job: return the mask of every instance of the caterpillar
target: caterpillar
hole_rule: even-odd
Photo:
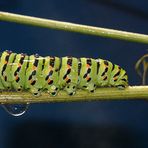
[[[12,51],[5,50],[7,51],[2,52],[0,56],[0,90],[15,90],[17,91],[26,90],[30,92],[35,96],[40,96],[42,91],[46,91],[52,96],[56,96],[61,89],[65,90],[68,95],[73,95],[76,93],[76,89],[83,89],[93,93],[97,86],[98,87],[113,87],[124,88],[128,86],[128,77],[126,71],[119,66],[115,64],[113,64],[109,61],[101,59],[86,58],[82,57],[83,58],[70,57],[66,56],[61,58],[48,56],[44,57],[40,56],[36,54],[28,56],[27,54],[20,53],[22,54],[13,53]]]

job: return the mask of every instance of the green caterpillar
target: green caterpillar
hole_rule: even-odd
[[[87,90],[93,93],[96,87],[112,87],[125,88],[128,84],[128,77],[125,70],[124,71],[121,67],[106,60],[100,59],[85,58],[65,57],[60,58],[56,57],[49,57],[51,56],[43,57],[36,54],[28,56],[28,55],[22,53],[20,54],[14,53],[10,51],[3,51],[0,57],[0,90],[8,90],[10,89],[19,91],[23,90],[27,90],[32,93],[36,96],[40,95],[42,91],[47,91],[50,95],[55,96],[59,91],[63,89],[70,95],[74,95],[77,88]]]

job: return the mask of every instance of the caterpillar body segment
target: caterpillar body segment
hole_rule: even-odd
[[[0,61],[0,90],[4,90],[13,89],[17,91],[25,90],[30,92],[36,96],[40,96],[41,92],[44,91],[48,92],[50,95],[55,96],[62,89],[66,91],[68,95],[73,95],[76,93],[76,89],[83,89],[88,91],[93,93],[97,86],[98,87],[112,87],[125,88],[128,84],[128,77],[125,70],[123,70],[119,65],[113,64],[109,61],[101,59],[84,58],[66,57],[58,58],[60,57],[52,57],[48,56],[44,57],[37,55],[37,54],[29,56],[25,54],[17,54],[10,51],[5,51],[1,54]]]
[[[48,91],[48,93],[52,95],[53,96],[54,96],[58,93],[59,89],[59,74],[60,62],[60,58],[56,57],[45,57],[44,62],[45,63],[43,67],[41,68],[43,68],[42,72],[44,79],[45,86],[44,84],[43,89]]]
[[[0,91],[4,90],[5,88],[2,82],[1,77],[0,75]],[[2,55],[2,53],[0,53],[0,58]],[[1,57],[0,59],[0,65],[1,63]]]
[[[80,82],[78,86],[80,88],[88,90],[89,92],[93,92],[95,89],[97,82],[97,63],[95,59],[87,58],[80,58],[81,64],[80,74],[79,76]]]
[[[64,57],[60,60],[62,60],[61,63],[61,68],[59,74],[59,83],[60,89],[63,89],[64,88],[67,92],[70,96],[71,95],[75,94],[78,83],[78,62],[77,58],[71,57]]]
[[[97,75],[97,86],[101,87],[110,86],[112,85],[110,82],[111,77],[109,76],[111,76],[112,68],[114,64],[113,64],[109,61],[108,61],[101,59],[97,59],[97,72],[98,70]]]
[[[122,89],[126,87],[128,84],[128,78],[125,70],[124,70],[119,66],[114,64],[112,68],[112,71],[110,75],[110,80],[109,84],[112,86],[114,86]]]
[[[44,85],[44,82],[42,72],[43,58],[37,55],[33,55],[29,56],[29,59],[27,64],[26,75],[25,89],[30,89],[31,92],[35,95],[40,95],[40,92]]]
[[[16,56],[13,62],[12,64],[11,62],[11,70],[10,74],[11,72],[12,81],[12,85],[13,89],[18,90],[16,91],[20,91],[24,89],[25,89],[25,85],[26,79],[25,80],[26,70],[27,66],[28,56],[24,54],[16,54]]]
[[[0,64],[0,75],[1,81],[3,85],[4,88],[8,89],[12,88],[12,82],[13,80],[11,76],[11,72],[12,64],[15,58],[16,54],[9,51],[4,51],[6,52],[3,52],[1,57]]]

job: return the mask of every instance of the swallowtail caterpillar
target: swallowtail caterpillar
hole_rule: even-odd
[[[128,77],[125,70],[121,68],[121,67],[106,60],[100,59],[85,58],[65,57],[60,58],[58,57],[52,57],[48,56],[44,57],[37,55],[38,54],[28,56],[28,55],[22,53],[20,54],[14,53],[11,51],[3,51],[0,56],[0,90],[18,90],[16,91],[26,90],[30,92],[36,96],[40,96],[42,91],[47,91],[50,95],[55,96],[59,91],[63,89],[70,95],[74,95],[77,89],[83,89],[93,93],[97,86],[98,87],[112,87],[125,88],[128,84]]]

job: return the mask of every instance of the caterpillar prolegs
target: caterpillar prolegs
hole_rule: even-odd
[[[121,68],[121,67],[106,60],[100,59],[85,58],[65,57],[60,58],[58,57],[53,57],[49,56],[43,57],[37,54],[28,56],[28,55],[22,53],[20,54],[14,53],[10,51],[5,51],[1,53],[0,60],[0,90],[15,90],[19,91],[23,90],[27,90],[32,93],[36,96],[40,95],[42,91],[47,91],[50,95],[55,96],[59,91],[63,89],[70,95],[74,95],[77,89],[83,89],[93,93],[97,86],[98,87],[114,87],[125,88],[128,84],[128,77],[125,70]]]

